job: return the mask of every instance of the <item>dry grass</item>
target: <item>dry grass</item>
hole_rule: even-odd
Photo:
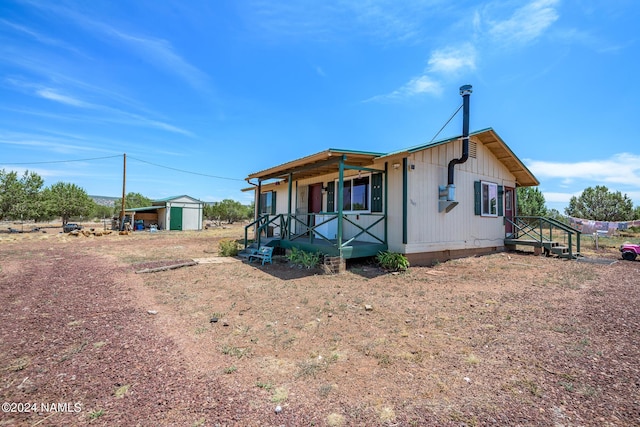
[[[261,266],[238,263],[201,265],[140,276],[128,284],[132,295],[147,295],[136,303],[140,310],[157,309],[157,333],[171,337],[185,356],[194,375],[221,373],[219,381],[230,388],[259,394],[266,404],[285,403],[313,412],[319,424],[338,426],[373,422],[382,425],[420,425],[437,419],[441,425],[481,425],[493,421],[498,424],[555,424],[569,417],[586,426],[593,419],[604,418],[609,425],[620,425],[607,410],[598,411],[595,402],[628,402],[626,395],[639,396],[637,386],[623,381],[627,388],[609,387],[599,373],[622,369],[618,375],[634,375],[630,364],[610,369],[608,355],[612,347],[630,349],[626,340],[638,338],[636,311],[625,312],[624,342],[602,329],[597,304],[607,304],[612,291],[628,297],[635,291],[626,278],[637,276],[637,263],[620,263],[610,266],[592,265],[517,253],[454,260],[431,268],[413,267],[403,274],[389,275],[369,264],[354,265],[347,273],[335,276],[291,269],[279,258],[273,265]],[[242,227],[179,233],[135,233],[130,236],[106,236],[69,239],[64,236],[48,236],[47,245],[73,245],[77,254],[93,253],[133,267],[142,263],[212,256],[220,239],[242,237]],[[617,420],[637,421],[631,413],[616,413]],[[228,326],[209,322],[212,317],[224,318]],[[82,327],[81,323],[70,321],[67,327]],[[620,256],[609,250],[599,256]],[[17,241],[11,240],[5,248],[10,251]],[[637,349],[628,363],[637,361]],[[31,238],[22,235],[24,245]]]

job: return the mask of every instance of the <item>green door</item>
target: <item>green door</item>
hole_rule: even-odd
[[[181,207],[171,207],[170,210],[170,230],[182,230],[182,226],[183,208]]]

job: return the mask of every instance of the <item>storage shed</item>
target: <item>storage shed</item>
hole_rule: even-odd
[[[126,214],[130,216],[132,220],[132,226],[134,230],[146,229],[155,224],[161,230],[202,230],[204,202],[201,201],[187,195],[182,195],[152,201],[152,206],[146,207],[126,209]]]

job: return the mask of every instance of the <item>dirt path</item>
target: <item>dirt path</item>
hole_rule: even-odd
[[[36,249],[26,252],[3,252],[0,285],[2,295],[0,363],[2,370],[2,402],[36,403],[37,407],[19,408],[30,413],[0,413],[0,425],[32,425],[45,420],[41,425],[199,425],[216,425],[250,424],[252,419],[276,425],[275,417],[267,409],[249,408],[244,391],[226,389],[210,376],[199,376],[190,371],[178,347],[157,328],[155,316],[148,314],[131,295],[142,295],[133,289],[141,286],[140,280],[128,269],[113,266],[108,259],[83,254],[81,263],[72,246],[54,249]],[[59,403],[67,406],[55,411],[40,408],[40,403]]]

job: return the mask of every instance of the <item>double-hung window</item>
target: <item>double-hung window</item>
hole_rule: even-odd
[[[260,214],[269,214],[274,215],[276,211],[275,210],[275,199],[276,191],[268,191],[260,194]]]
[[[482,181],[481,183],[482,203],[482,210],[481,214],[484,216],[498,216],[498,185],[494,183]]]
[[[370,211],[370,177],[368,176],[357,178],[345,179],[343,183],[343,211]]]

